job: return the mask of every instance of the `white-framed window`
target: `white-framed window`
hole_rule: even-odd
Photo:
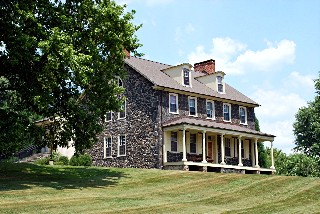
[[[226,103],[224,103],[223,106],[223,113],[224,121],[230,122],[231,120],[231,105]]]
[[[120,77],[117,77],[117,82],[119,87],[123,87],[124,86],[123,81]]]
[[[220,93],[224,93],[224,89],[223,78],[222,76],[217,76],[217,91]]]
[[[195,134],[190,134],[190,153],[196,153],[196,139],[197,135]]]
[[[173,152],[177,152],[177,132],[171,132],[171,151]]]
[[[126,116],[126,100],[124,100],[120,108],[120,112],[118,114],[118,119],[124,119]]]
[[[111,136],[105,136],[104,139],[104,158],[111,158],[112,156],[112,140]]]
[[[189,115],[194,116],[198,115],[197,114],[197,98],[195,97],[190,97],[188,98],[189,106]]]
[[[229,156],[230,158],[231,154],[231,139],[229,138],[224,138],[225,148],[225,156]]]
[[[215,115],[214,102],[209,100],[208,101],[207,99],[206,104],[207,118],[211,119],[215,119]]]
[[[247,111],[246,107],[244,107],[240,106],[239,108],[239,112],[240,124],[242,124],[246,125],[247,123]]]
[[[186,68],[183,68],[182,73],[183,71],[183,84],[184,86],[188,86],[192,85],[189,83],[191,83],[190,79],[191,75],[190,74],[190,70]]]
[[[178,96],[179,95],[170,93],[169,96],[169,113],[179,114],[178,113]]]
[[[106,113],[105,118],[105,122],[112,121],[112,111],[110,111]]]
[[[126,154],[126,136],[124,135],[120,135],[118,139],[118,156],[125,156]]]

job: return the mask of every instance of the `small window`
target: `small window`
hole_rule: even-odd
[[[207,101],[206,104],[207,114],[207,118],[214,119],[215,115],[214,114],[214,102],[212,101]]]
[[[245,107],[239,107],[239,114],[240,120],[240,124],[247,124],[247,112]]]
[[[119,138],[118,153],[119,156],[125,156],[126,154],[126,136],[124,135],[120,135]]]
[[[220,76],[217,77],[217,82],[218,92],[223,93],[224,91],[223,82],[223,78]]]
[[[231,120],[231,105],[229,104],[225,104],[224,102],[223,107],[224,121],[226,121],[230,122]]]
[[[197,114],[197,98],[191,97],[189,97],[189,115],[196,116]]]
[[[171,132],[171,151],[176,152],[177,152],[177,132]]]
[[[119,87],[123,87],[123,83],[122,79],[118,77],[117,80],[118,78],[118,85]]]
[[[225,140],[225,156],[229,156],[230,158],[231,154],[231,140],[228,138],[223,139]]]
[[[186,86],[190,86],[190,70],[185,68],[183,68],[183,84]]]
[[[124,119],[126,116],[126,100],[124,100],[121,106],[119,114],[119,119]]]
[[[176,94],[170,94],[169,97],[169,112],[172,113],[178,113],[178,95]]]
[[[190,153],[196,153],[196,134],[190,134]]]
[[[104,138],[105,148],[105,158],[112,157],[111,148],[112,150],[112,138],[110,137],[106,137]]]
[[[106,113],[105,118],[106,123],[107,122],[112,120],[112,112],[110,111]]]

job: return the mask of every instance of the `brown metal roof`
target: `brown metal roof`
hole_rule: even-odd
[[[253,130],[246,127],[233,124],[229,123],[219,122],[207,119],[204,119],[192,117],[180,117],[170,120],[163,124],[163,127],[168,127],[176,125],[180,125],[185,124],[198,126],[211,128],[234,131],[246,133],[263,136],[272,137],[276,137],[273,135]]]
[[[134,69],[145,77],[157,86],[183,91],[219,98],[250,104],[258,106],[259,104],[235,89],[226,83],[225,94],[221,94],[213,90],[204,84],[193,78],[205,75],[205,74],[197,72],[192,72],[192,87],[185,87],[177,82],[165,73],[160,70],[162,70],[173,66],[169,65],[152,61],[132,56],[125,59],[125,63]]]

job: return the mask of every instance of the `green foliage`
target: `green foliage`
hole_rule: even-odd
[[[302,153],[296,153],[288,155],[281,151],[282,150],[274,149],[274,153],[275,167],[277,171],[276,173],[280,175],[294,176],[313,177],[320,177],[320,163],[318,158],[312,157]],[[267,148],[267,153],[270,153],[270,148]],[[268,156],[268,159],[270,159],[270,156]]]
[[[70,160],[69,163],[71,166],[91,166],[92,164],[92,159],[90,155],[86,154],[82,154],[78,155],[74,155]]]
[[[316,97],[314,101],[309,102],[307,107],[300,108],[296,115],[296,120],[293,125],[294,130],[294,134],[296,138],[295,141],[296,146],[295,149],[304,153],[311,156],[320,157],[320,71],[319,74],[319,79],[315,80]]]
[[[52,122],[46,137],[48,143],[63,146],[67,146],[68,141],[73,137],[75,149],[81,153],[84,149],[90,147],[96,140],[96,135],[100,133],[103,128],[100,122],[107,111],[120,109],[122,99],[121,95],[123,90],[115,84],[117,75],[123,79],[126,75],[123,68],[124,48],[137,55],[136,50],[140,45],[134,33],[141,27],[132,24],[134,11],[125,12],[125,6],[120,6],[111,0],[61,1],[42,0],[36,1],[14,0],[1,2],[0,11],[0,62],[1,66],[0,75],[3,80],[0,85],[0,114],[2,122],[0,124],[1,134],[8,133],[0,144],[11,142],[13,146],[22,143],[19,133],[29,133],[29,130],[22,132],[31,126],[35,120],[26,120],[31,115],[39,115],[43,118],[50,118]],[[12,93],[15,101],[11,102]],[[25,118],[20,116],[26,114]]]
[[[63,166],[64,165],[68,165],[69,164],[69,160],[68,157],[64,156],[60,156],[58,162],[61,162]]]
[[[49,165],[50,157],[44,157],[37,159],[34,163],[38,165]]]

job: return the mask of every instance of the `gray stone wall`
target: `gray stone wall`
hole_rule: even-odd
[[[128,71],[128,78],[122,80],[126,89],[124,93],[126,97],[126,119],[118,119],[118,113],[112,113],[112,121],[106,122],[106,130],[99,136],[99,140],[89,152],[93,159],[94,165],[100,166],[117,167],[150,168],[162,168],[162,131],[160,125],[159,103],[160,99],[160,91],[157,91],[152,88],[153,84],[151,83],[141,75],[126,65],[125,67]],[[112,158],[104,158],[103,143],[103,136],[112,136]],[[118,139],[119,135],[126,135],[126,155],[118,157]]]

